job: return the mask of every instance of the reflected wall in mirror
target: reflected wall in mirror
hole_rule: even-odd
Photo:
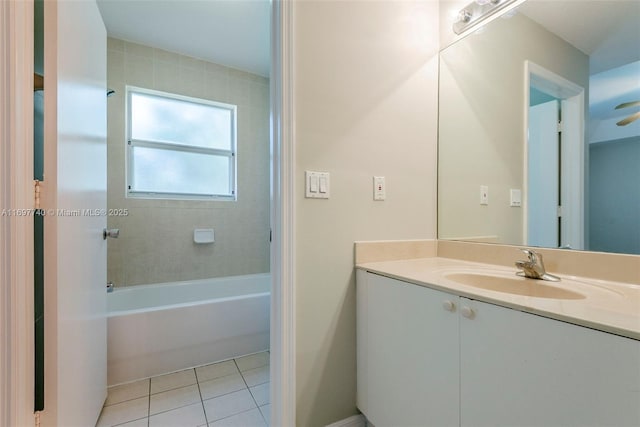
[[[438,237],[443,239],[640,254],[640,119],[635,121],[640,105],[633,103],[640,98],[640,1],[543,1],[529,0],[519,7],[514,17],[497,19],[440,52],[438,223]]]

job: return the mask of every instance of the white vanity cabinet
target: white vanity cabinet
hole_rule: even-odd
[[[358,270],[357,298],[358,370],[358,407],[376,427],[398,426],[577,426],[640,426],[640,341],[635,340],[495,305],[460,297],[428,288]]]
[[[357,270],[357,405],[375,427],[394,426],[459,426],[459,360],[458,317],[454,305],[450,311],[443,308],[443,303],[449,300],[453,306],[457,298],[442,292]]]

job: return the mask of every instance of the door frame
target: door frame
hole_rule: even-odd
[[[277,0],[272,3],[272,51],[271,104],[272,111],[271,142],[271,222],[273,233],[271,252],[272,287],[271,308],[271,385],[272,407],[271,425],[294,426],[296,414],[295,347],[295,211],[294,207],[295,185],[295,167],[292,40],[293,22],[293,1]],[[30,426],[36,425],[33,409],[33,289],[22,284],[33,282],[33,223],[13,217],[0,223],[0,329],[3,339],[0,351],[0,424]],[[0,201],[5,209],[32,206],[34,193],[32,185],[33,87],[33,0],[24,0],[19,2],[0,2],[1,39],[0,44],[0,92],[5,100],[0,106],[0,150],[2,166],[0,170]]]
[[[34,312],[33,285],[33,216],[3,216],[0,223],[0,425],[32,426],[36,422],[33,414],[34,402]],[[33,160],[33,0],[0,2],[0,97],[3,101],[0,105],[0,208],[14,212],[18,209],[33,212],[34,203]]]
[[[271,402],[271,425],[284,427],[295,426],[296,410],[295,295],[295,176],[296,170],[295,163],[293,83],[293,15],[294,1],[277,0],[272,2],[271,63],[272,67],[270,80],[271,100],[271,225],[272,232],[271,259],[272,290],[271,295],[271,356],[270,367],[272,380],[270,388]]]
[[[585,133],[585,90],[580,86],[532,62],[527,60],[524,69],[524,82],[523,171],[523,222],[522,226],[523,244],[527,244],[528,234],[527,230],[528,210],[528,142],[530,87],[533,86],[561,100],[562,104],[563,117],[562,122],[566,123],[566,110],[570,111],[571,126],[565,124],[565,128],[571,127],[573,133],[569,136],[563,134],[561,191],[563,204],[562,209],[562,216],[568,220],[562,222],[562,242],[569,241],[573,242],[572,249],[584,249],[585,153],[586,146]]]

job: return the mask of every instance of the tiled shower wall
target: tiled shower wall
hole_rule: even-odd
[[[108,38],[108,87],[117,91],[108,101],[108,208],[113,209],[128,209],[128,216],[108,216],[108,228],[120,228],[120,237],[108,241],[108,280],[119,286],[157,283],[269,272],[269,82],[267,78],[163,50],[115,39]],[[238,105],[237,126],[237,180],[238,194],[237,201],[161,200],[126,198],[125,184],[126,168],[125,85],[135,86]],[[193,228],[213,228],[215,232],[215,244],[199,245],[193,242]]]

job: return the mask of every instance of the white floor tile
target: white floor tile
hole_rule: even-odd
[[[192,404],[200,401],[201,399],[197,384],[189,386],[163,392],[151,395],[150,400],[150,415],[152,415]]]
[[[148,419],[147,417],[137,420],[133,421],[122,424],[118,424],[117,427],[148,427]]]
[[[239,372],[234,361],[230,360],[226,361],[204,366],[196,368],[197,377],[199,382],[205,381],[229,375]]]
[[[262,384],[250,388],[250,391],[257,405],[260,406],[270,403],[270,384],[269,382]]]
[[[219,420],[209,424],[209,427],[266,427],[266,425],[259,409],[256,408],[230,417]]]
[[[203,400],[221,396],[232,392],[241,390],[247,388],[241,374],[238,373],[226,376],[207,381],[199,382],[201,396]]]
[[[271,413],[270,415],[271,409],[271,404],[266,404],[268,405],[260,406],[259,408],[264,418],[267,425],[267,426],[270,425],[270,421]]]
[[[248,386],[251,387],[268,382],[269,382],[270,378],[269,371],[269,365],[253,369],[242,372],[242,374]]]
[[[247,356],[236,358],[235,360],[237,364],[240,371],[244,371],[264,366],[269,365],[269,353],[265,352],[261,352]]]
[[[198,403],[183,407],[159,414],[151,416],[149,419],[149,427],[196,427],[206,425],[206,421],[202,403],[198,401]]]
[[[96,427],[108,427],[139,419],[148,416],[148,397],[144,397],[104,407]]]
[[[151,394],[153,394],[165,391],[190,385],[197,383],[194,370],[192,368],[187,370],[181,371],[174,373],[151,378]]]
[[[138,381],[108,388],[108,395],[104,406],[106,406],[142,397],[149,396],[149,379],[148,379]]]
[[[208,422],[210,423],[257,407],[248,389],[242,390],[204,401],[204,405]]]

